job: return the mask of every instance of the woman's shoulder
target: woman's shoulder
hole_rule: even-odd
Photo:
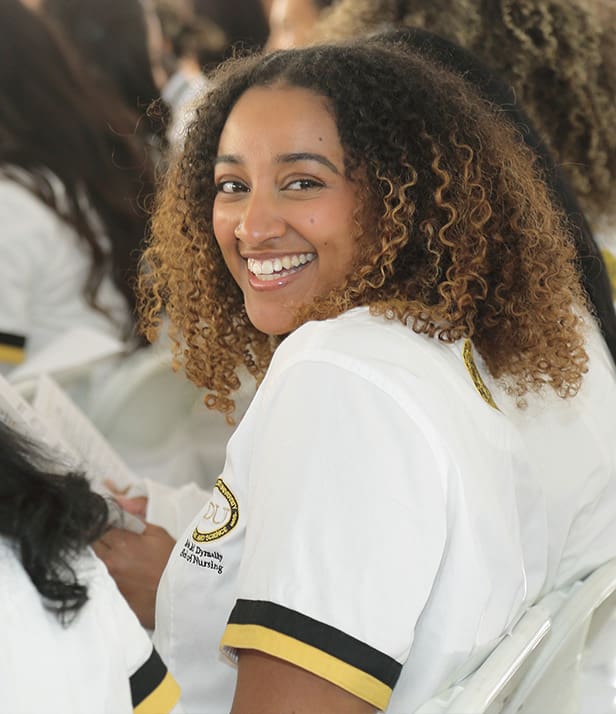
[[[461,340],[449,343],[415,332],[412,327],[385,315],[373,315],[368,307],[351,310],[334,319],[304,324],[285,339],[274,355],[266,381],[273,385],[290,369],[299,369],[317,384],[335,369],[341,379],[345,373],[390,394],[397,401],[411,404],[424,403],[437,411],[453,411],[452,395],[456,395],[456,402],[464,411],[475,408],[481,415],[487,411],[489,420],[496,411],[492,398],[474,363],[472,345]]]
[[[417,333],[409,326],[390,316],[372,314],[368,307],[359,307],[348,311],[333,319],[307,322],[285,338],[274,356],[273,364],[286,364],[303,360],[346,361],[392,365],[413,365],[418,371],[423,363],[427,365],[440,355],[441,360],[456,362],[459,351],[458,347]]]

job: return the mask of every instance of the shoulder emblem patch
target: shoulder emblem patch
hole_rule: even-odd
[[[239,519],[239,511],[237,499],[221,478],[218,478],[214,487],[214,491],[205,511],[192,535],[193,540],[200,543],[216,540],[225,535],[235,527]],[[220,498],[216,498],[218,492],[222,498],[222,503]]]

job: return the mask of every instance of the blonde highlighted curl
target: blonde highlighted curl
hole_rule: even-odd
[[[373,312],[406,323],[414,330],[448,342],[470,337],[494,377],[502,380],[517,397],[549,385],[562,398],[576,394],[586,367],[581,315],[586,304],[575,262],[575,251],[564,224],[517,133],[458,78],[420,56],[366,43],[308,48],[230,61],[217,72],[214,87],[189,128],[184,154],[166,177],[153,220],[151,238],[144,256],[140,288],[142,325],[153,340],[164,313],[169,318],[176,359],[194,383],[208,390],[207,405],[230,416],[241,370],[246,369],[258,382],[263,376],[279,339],[259,333],[248,321],[240,291],[225,266],[212,229],[212,209],[215,193],[213,170],[220,133],[235,102],[249,87],[282,84],[306,88],[328,98],[344,151],[348,178],[356,182],[362,199],[357,211],[358,235],[354,269],[341,286],[303,309],[297,321],[329,319],[352,307],[368,304]]]

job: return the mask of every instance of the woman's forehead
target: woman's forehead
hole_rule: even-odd
[[[286,85],[252,87],[242,94],[229,113],[220,137],[219,150],[225,152],[234,146],[248,148],[252,144],[289,144],[288,150],[301,150],[301,144],[305,142],[314,147],[320,146],[340,149],[340,141],[334,116],[328,104],[327,98],[309,89]]]

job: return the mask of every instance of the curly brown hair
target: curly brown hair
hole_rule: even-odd
[[[485,0],[339,0],[313,32],[316,41],[342,39],[401,25],[424,28],[469,49],[512,84],[518,99],[561,165],[587,214],[596,227],[606,218],[612,220],[616,215],[616,30],[616,3],[596,0]]]
[[[263,376],[278,340],[256,330],[247,319],[241,292],[224,264],[213,230],[214,166],[221,131],[237,99],[250,87],[276,85],[306,88],[328,99],[345,155],[345,171],[366,199],[360,215],[371,227],[358,240],[354,269],[341,286],[305,308],[297,321],[328,319],[354,306],[369,305],[373,312],[408,324],[414,330],[448,342],[470,337],[493,375],[519,396],[549,384],[562,397],[573,395],[579,387],[586,364],[580,313],[586,303],[575,262],[575,252],[561,215],[551,201],[530,150],[523,147],[514,129],[455,75],[416,54],[366,43],[292,50],[230,61],[218,71],[214,86],[188,130],[184,154],[168,174],[156,209],[140,287],[143,325],[153,340],[165,309],[171,324],[176,356],[193,382],[211,391],[205,403],[228,414],[234,409],[230,394],[239,387],[238,369],[243,366],[258,380]]]

